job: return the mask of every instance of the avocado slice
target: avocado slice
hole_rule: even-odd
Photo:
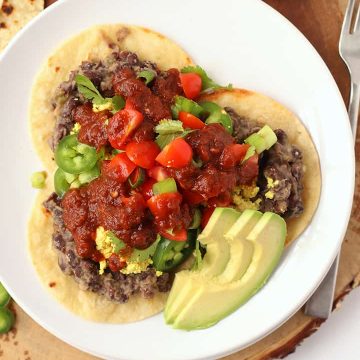
[[[230,259],[224,271],[219,277],[219,281],[222,283],[228,283],[240,279],[244,274],[248,268],[251,262],[254,250],[253,242],[247,240],[246,237],[260,220],[263,215],[261,212],[253,210],[245,210],[236,222],[225,235],[225,237],[228,241],[230,245]]]
[[[234,311],[252,297],[265,283],[279,261],[283,250],[286,236],[286,224],[283,218],[276,214],[267,212],[261,218],[247,237],[248,241],[252,242],[254,247],[254,251],[251,262],[243,277],[239,280],[227,284],[219,282],[218,278],[208,279],[198,279],[191,283],[193,292],[187,300],[187,304],[176,317],[172,327],[187,330],[201,329],[209,327],[213,325]]]
[[[193,280],[199,276],[203,278],[216,276],[222,273],[228,263],[230,256],[229,244],[224,235],[227,229],[231,228],[232,226],[240,216],[241,213],[231,208],[220,208],[216,208],[204,230],[198,237],[199,241],[206,246],[207,251],[204,257],[200,271],[182,271],[176,274],[165,308],[164,314],[166,322],[170,323],[176,315],[186,305],[182,302],[187,301],[188,296],[187,291],[192,291],[190,284]]]

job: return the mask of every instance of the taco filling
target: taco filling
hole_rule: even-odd
[[[81,289],[96,293],[114,302],[123,303],[136,293],[148,299],[158,292],[167,292],[171,287],[174,271],[195,253],[198,261],[206,251],[197,240],[198,233],[205,227],[216,207],[232,207],[240,210],[251,209],[275,213],[287,219],[301,215],[304,209],[302,197],[303,162],[301,150],[290,143],[285,130],[271,128],[255,120],[240,115],[231,107],[223,107],[205,98],[218,90],[231,91],[231,86],[221,87],[208,77],[204,70],[197,66],[189,66],[180,71],[176,69],[161,70],[152,62],[139,60],[137,54],[126,51],[117,51],[98,62],[85,61],[71,73],[68,80],[61,84],[52,103],[57,121],[50,141],[57,167],[54,177],[55,191],[44,204],[54,219],[53,245],[58,255],[58,265],[65,274],[74,278]]]

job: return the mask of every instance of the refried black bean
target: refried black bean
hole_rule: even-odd
[[[132,295],[139,294],[145,298],[149,298],[153,296],[156,291],[165,292],[169,291],[171,284],[169,274],[165,274],[157,276],[154,267],[138,274],[132,274],[126,275],[119,272],[113,273],[107,269],[103,275],[99,275],[99,269],[97,263],[91,260],[87,260],[79,257],[76,252],[74,239],[69,231],[65,228],[62,217],[62,209],[60,206],[60,200],[54,192],[44,203],[44,207],[52,214],[54,221],[53,246],[58,256],[58,263],[60,268],[66,275],[73,276],[82,290],[92,291],[104,296],[108,299],[115,302],[122,303],[127,302]]]
[[[144,70],[151,70],[158,74],[162,74],[156,65],[148,61],[141,62],[136,54],[126,51],[121,51],[112,53],[106,60],[94,62],[84,61],[77,70],[71,72],[68,80],[60,84],[55,99],[52,103],[58,113],[55,124],[52,137],[50,141],[50,146],[53,151],[63,137],[69,134],[74,125],[73,110],[77,105],[84,103],[86,99],[77,91],[75,80],[75,76],[80,73],[88,77],[100,90],[101,94],[105,97],[112,97],[114,94],[112,83],[112,79],[115,72],[124,67],[129,67],[137,73]]]
[[[302,154],[300,150],[294,146],[290,144],[286,133],[280,129],[275,130],[278,140],[275,145],[261,155],[259,176],[257,184],[260,189],[258,198],[261,198],[260,206],[260,210],[264,212],[269,211],[274,212],[284,217],[289,218],[299,216],[304,210],[302,195],[303,185],[302,187],[303,167]],[[226,107],[225,109],[232,119],[233,123],[234,131],[233,135],[238,143],[242,143],[250,135],[260,130],[261,124],[251,120],[239,116],[232,108]],[[277,184],[270,189],[266,178],[270,178]],[[272,193],[273,197],[269,198],[269,191]]]

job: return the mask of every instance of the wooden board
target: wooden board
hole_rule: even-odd
[[[299,0],[295,1],[273,0],[266,0],[267,3],[282,13],[305,34],[319,52],[329,67],[335,78],[345,101],[348,101],[349,77],[345,66],[338,55],[338,40],[340,32],[343,14],[347,0]],[[13,305],[17,319],[15,327],[9,334],[0,336],[0,360],[13,360],[17,359],[30,360],[61,360],[65,359],[86,360],[93,360],[97,358],[81,352],[65,344],[47,332],[29,318],[17,305]],[[249,348],[227,357],[226,360],[262,360],[283,357],[294,351],[296,347],[305,338],[313,333],[321,324],[322,320],[307,317],[300,311],[275,332]],[[341,301],[347,293],[360,284],[360,168],[358,162],[358,167],[357,171],[356,192],[351,220],[343,245],[334,308],[340,306]],[[360,131],[356,143],[356,157],[360,160]]]

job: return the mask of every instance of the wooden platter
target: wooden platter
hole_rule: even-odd
[[[328,65],[338,85],[346,104],[348,100],[349,84],[349,77],[345,66],[338,55],[338,42],[344,10],[346,6],[347,0],[301,0],[295,1],[273,0],[264,1],[279,11],[301,30],[315,47]],[[45,360],[52,359],[61,360],[65,359],[92,360],[97,359],[71,347],[47,332],[26,315],[16,304],[12,304],[17,320],[14,328],[10,333],[0,336],[0,360]],[[305,316],[301,310],[276,331],[264,339],[244,350],[225,358],[229,360],[264,360],[283,357],[294,351],[300,343],[318,329],[322,322],[322,320]],[[355,196],[351,219],[342,248],[339,275],[336,288],[336,298],[334,302],[334,309],[339,307],[344,296],[360,284],[360,163],[357,163]],[[356,143],[356,157],[360,160],[360,131]],[[48,7],[55,0],[51,0],[46,2]]]

